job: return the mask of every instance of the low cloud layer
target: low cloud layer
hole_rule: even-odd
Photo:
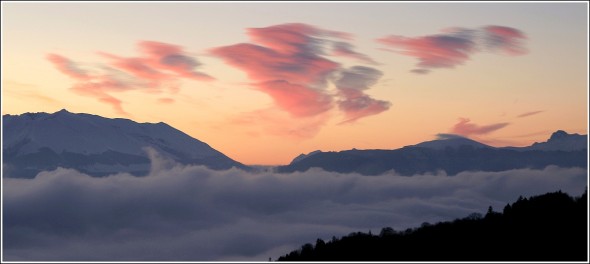
[[[140,57],[124,57],[104,52],[97,53],[108,62],[97,65],[86,65],[57,54],[48,54],[47,59],[62,73],[76,81],[71,90],[77,94],[95,98],[101,102],[111,105],[118,114],[129,115],[122,106],[123,102],[112,94],[133,90],[151,93],[176,93],[179,88],[179,80],[184,79],[203,81],[210,81],[214,78],[197,70],[201,65],[197,59],[191,56],[180,46],[166,43],[151,41],[141,41],[137,45]],[[171,103],[172,101],[166,100],[161,103]]]
[[[417,68],[410,71],[419,74],[428,74],[432,69],[443,68],[454,68],[467,62],[475,54],[479,52],[489,52],[512,56],[522,55],[528,52],[523,43],[528,37],[521,31],[515,28],[493,25],[483,27],[474,29],[462,28],[454,28],[446,29],[442,32],[438,34],[415,37],[407,37],[395,35],[390,35],[377,39],[377,42],[386,46],[387,50],[409,56],[414,57],[419,60]]]
[[[466,172],[450,177],[443,174],[431,175],[399,176],[393,173],[371,177],[354,174],[341,174],[315,170],[294,174],[247,173],[238,170],[212,171],[200,166],[178,166],[153,156],[153,165],[151,174],[142,178],[121,174],[100,178],[93,178],[73,170],[63,169],[40,173],[35,179],[19,179],[5,178],[3,183],[4,215],[4,260],[178,260],[251,260],[266,261],[269,257],[273,259],[317,238],[329,239],[333,236],[342,236],[354,231],[377,232],[383,227],[390,226],[398,230],[418,226],[424,222],[434,223],[466,216],[474,212],[484,213],[488,206],[500,211],[506,203],[515,201],[519,195],[528,196],[559,190],[578,196],[585,190],[588,172],[584,169],[548,167],[542,171],[525,169],[500,172]]]

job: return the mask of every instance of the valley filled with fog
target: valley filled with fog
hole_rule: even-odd
[[[237,169],[217,171],[200,166],[178,164],[151,151],[150,156],[152,167],[148,175],[139,177],[124,173],[100,177],[91,177],[72,169],[62,169],[42,172],[32,179],[3,178],[4,218],[4,258],[11,261],[24,260],[196,260],[208,261],[231,260],[251,260],[266,261],[270,257],[274,259],[306,242],[319,238],[328,239],[357,231],[378,233],[381,228],[388,226],[398,230],[418,226],[425,222],[449,221],[475,212],[484,214],[489,205],[498,210],[520,197],[560,190],[574,196],[579,196],[586,189],[587,173],[586,168],[564,168],[549,166],[542,170],[520,169],[497,172],[462,172],[450,177],[444,173],[401,176],[392,171],[378,176],[364,176],[356,173],[342,174],[315,169],[293,173],[247,172]]]

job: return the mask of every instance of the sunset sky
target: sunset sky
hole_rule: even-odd
[[[393,149],[435,139],[438,134],[460,134],[493,146],[522,146],[545,140],[556,130],[588,134],[588,4],[581,2],[560,3],[379,3],[349,2],[312,3],[192,2],[65,3],[30,3],[2,2],[2,114],[19,114],[27,112],[54,112],[64,108],[71,112],[132,119],[138,122],[165,122],[244,164],[286,164],[299,154],[316,150],[333,151],[352,149]]]

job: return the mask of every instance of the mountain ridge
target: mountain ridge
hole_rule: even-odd
[[[497,171],[526,168],[533,168],[540,169],[550,165],[587,168],[587,135],[571,134],[558,129],[547,142],[536,143],[530,146],[522,147],[492,147],[458,135],[440,134],[438,140],[428,141],[391,150],[386,149],[366,150],[351,150],[323,152],[317,150],[306,155],[300,155],[288,165],[278,166],[277,171],[285,173],[299,171],[305,171],[311,168],[318,168],[328,171],[343,173],[359,173],[365,175],[378,175],[392,170],[402,175],[410,175],[428,173],[438,173],[442,171],[450,175],[454,175],[463,171]]]
[[[152,147],[163,156],[184,164],[203,165],[213,169],[228,169],[232,167],[248,169],[245,165],[233,160],[205,143],[163,122],[153,123],[140,123],[126,118],[108,118],[97,115],[82,113],[72,113],[64,109],[53,113],[26,113],[19,115],[3,115],[3,145],[4,161],[3,173],[23,173],[30,177],[42,170],[54,169],[58,166],[77,169],[95,176],[100,176],[120,172],[129,172],[136,175],[146,174],[150,166],[144,147]]]

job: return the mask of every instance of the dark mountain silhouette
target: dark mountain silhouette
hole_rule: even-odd
[[[461,136],[446,136],[445,138],[421,143],[393,150],[351,150],[336,152],[326,152],[316,151],[306,155],[300,155],[288,165],[278,167],[277,172],[284,172],[305,171],[311,168],[315,167],[330,171],[342,173],[359,173],[365,175],[377,175],[393,170],[402,175],[411,175],[444,171],[449,175],[454,175],[463,171],[500,171],[525,168],[540,169],[550,165],[565,167],[578,167],[587,168],[588,159],[587,150],[587,135],[569,134],[559,130],[546,142],[533,144],[532,146],[519,148],[515,147],[499,148],[492,147]]]
[[[404,231],[397,231],[389,227],[383,228],[378,235],[356,232],[341,238],[334,237],[328,242],[318,239],[314,245],[310,243],[304,245],[299,249],[280,257],[278,261],[587,261],[588,247],[587,233],[588,229],[587,214],[588,213],[587,191],[581,197],[573,198],[561,191],[528,198],[520,198],[512,204],[506,204],[502,213],[496,212],[489,206],[486,216],[476,213],[465,218],[447,222],[441,222],[434,224],[424,223],[418,228],[410,228]]]
[[[550,138],[545,142],[534,142],[531,146],[525,147],[508,147],[508,149],[511,149],[523,151],[533,150],[556,151],[572,151],[583,150],[587,149],[587,135],[569,134],[562,130],[558,130],[552,134]]]
[[[126,119],[118,118],[112,119],[90,114],[77,114],[63,110],[53,113],[27,113],[20,115],[3,115],[3,177],[33,178],[39,171],[56,169],[57,167],[72,168],[93,176],[101,176],[121,172],[127,172],[137,175],[144,175],[150,170],[150,162],[146,147],[154,149],[161,155],[182,164],[204,165],[212,169],[228,169],[232,167],[247,169],[248,167],[231,159],[208,145],[164,123],[139,123]]]

